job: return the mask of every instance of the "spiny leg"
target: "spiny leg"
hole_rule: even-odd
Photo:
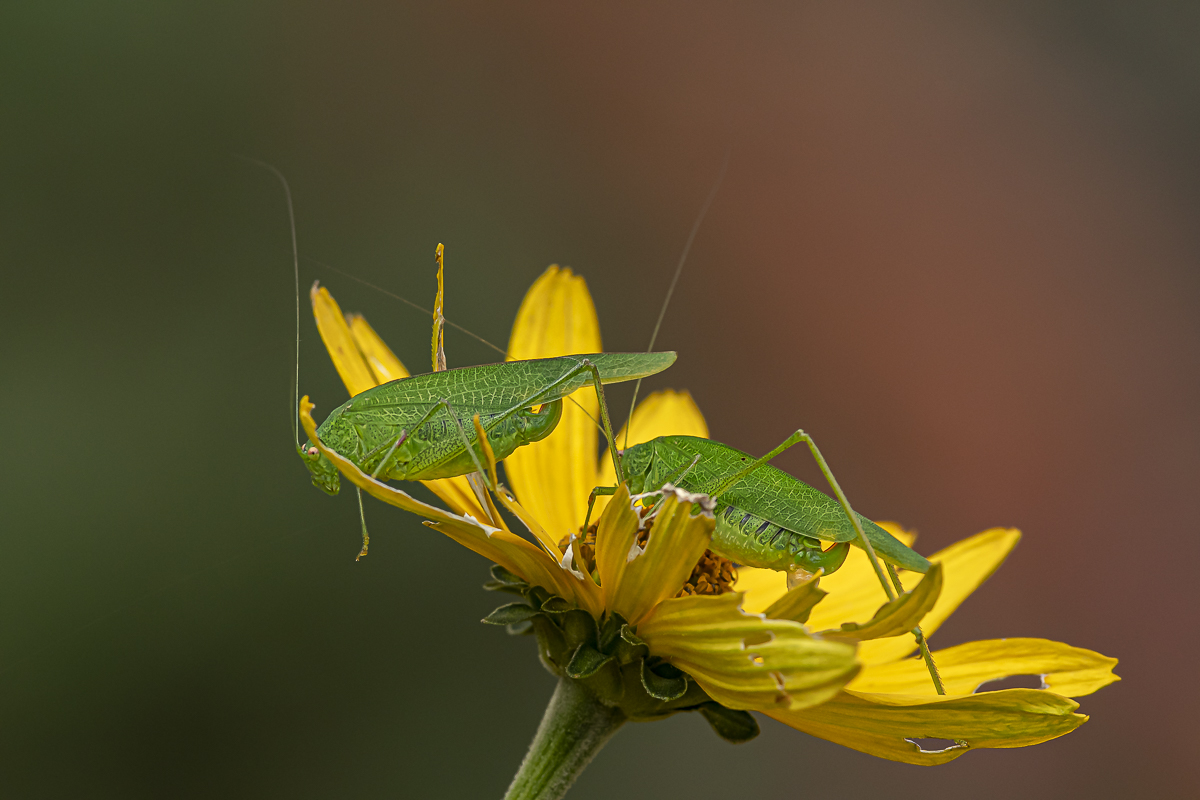
[[[360,520],[362,528],[362,537],[363,541],[361,550],[356,558],[356,562],[368,553],[369,536],[365,520],[365,513],[363,505],[361,489],[356,487],[357,496],[360,515]]]

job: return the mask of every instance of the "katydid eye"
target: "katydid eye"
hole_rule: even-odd
[[[307,451],[307,455],[314,457],[318,455],[318,450],[315,446],[311,446]]]

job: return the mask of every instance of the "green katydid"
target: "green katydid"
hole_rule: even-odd
[[[854,525],[847,506],[766,463],[785,449],[801,442],[807,443],[829,481],[837,485],[810,437],[800,430],[761,460],[716,441],[690,436],[663,436],[625,449],[621,455],[626,483],[632,493],[654,492],[668,482],[689,491],[707,494],[717,501],[716,527],[710,549],[739,564],[800,574],[813,574],[820,568],[827,575],[841,566],[851,544],[858,544],[858,526],[873,549],[884,560],[899,567],[923,573],[929,569],[929,562],[876,524],[855,512]],[[596,494],[609,494],[613,488],[598,488]],[[822,542],[836,543],[827,550],[822,548]]]
[[[392,381],[360,393],[332,412],[318,430],[319,439],[329,448],[350,459],[364,471],[382,479],[429,480],[479,472],[478,442],[470,420],[478,413],[497,461],[508,456],[518,447],[547,437],[561,418],[562,400],[591,381],[600,393],[599,385],[636,379],[658,373],[675,362],[674,352],[654,353],[606,353],[508,362],[444,370]],[[316,486],[336,495],[339,485],[337,469],[308,441],[300,451]],[[601,415],[605,429],[610,429],[607,412],[601,396]]]

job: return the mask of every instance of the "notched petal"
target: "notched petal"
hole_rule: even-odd
[[[1045,687],[1062,696],[1071,697],[1084,696],[1120,679],[1113,671],[1118,660],[1092,651],[1049,640],[1033,638],[1014,638],[970,642],[932,653],[946,689],[949,694],[966,694],[978,691],[989,692],[987,683],[1019,675],[1040,675]],[[856,691],[905,694],[932,694],[933,688],[922,659],[915,658],[866,668],[850,686]]]
[[[1078,705],[1070,700],[1050,692],[1027,689],[1012,689],[977,695],[951,695],[928,698],[899,695],[869,694],[846,690],[822,705],[797,711],[766,711],[768,715],[796,729],[882,758],[914,764],[930,765],[948,762],[974,748],[1014,748],[1040,743],[1069,733],[1088,719],[1074,712]],[[917,743],[928,740],[965,741],[967,746],[928,750]]]
[[[729,708],[751,709],[800,708],[822,702],[835,695],[858,670],[854,646],[844,643],[812,638],[799,623],[748,614],[740,610],[740,594],[729,593],[716,596],[691,596],[668,599],[659,604],[638,627],[637,632],[655,655],[665,659],[690,675],[713,699]]]

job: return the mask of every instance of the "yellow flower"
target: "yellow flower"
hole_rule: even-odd
[[[501,608],[488,621],[517,626],[530,622],[538,634],[543,657],[558,672],[590,682],[591,689],[606,697],[604,681],[641,684],[649,697],[632,697],[621,687],[607,693],[629,718],[654,718],[678,710],[701,709],[720,732],[736,739],[749,731],[722,731],[720,724],[755,724],[726,715],[729,709],[802,709],[832,698],[858,670],[853,642],[814,638],[799,621],[742,612],[737,594],[676,597],[707,550],[715,524],[710,500],[674,489],[652,513],[636,506],[623,486],[599,515],[594,546],[594,575],[577,567],[579,543],[561,545],[582,527],[591,488],[614,481],[612,465],[598,458],[597,402],[591,388],[575,393],[553,435],[519,450],[504,462],[515,494],[501,488],[494,497],[525,525],[536,544],[510,530],[485,491],[477,493],[465,477],[426,483],[451,509],[439,509],[369,476],[319,442],[307,397],[300,414],[308,436],[352,483],[378,499],[425,517],[427,524],[498,564],[494,588],[522,593],[527,602]],[[584,280],[567,270],[551,266],[530,289],[518,313],[509,347],[509,358],[532,358],[601,351],[598,320]],[[361,316],[345,317],[326,289],[313,287],[312,298],[319,331],[351,395],[408,372]],[[631,421],[631,445],[666,432],[708,435],[703,418],[688,393],[668,391],[653,394],[640,404]],[[577,625],[561,615],[580,608],[594,623]]]
[[[437,508],[368,476],[319,442],[306,397],[300,414],[308,436],[351,482],[380,500],[425,517],[426,524],[496,563],[492,588],[521,594],[526,602],[503,607],[486,620],[537,633],[541,657],[557,673],[580,681],[634,719],[650,719],[680,710],[700,710],[726,739],[743,740],[758,731],[744,710],[758,710],[792,727],[884,758],[921,764],[943,763],[974,747],[1019,747],[1061,736],[1086,720],[1067,697],[1085,695],[1113,681],[1114,659],[1044,639],[1016,639],[973,642],[934,653],[948,694],[938,696],[922,659],[907,658],[916,647],[909,629],[921,621],[927,636],[998,567],[1020,536],[1015,530],[994,529],[964,540],[931,557],[936,567],[918,584],[916,575],[900,573],[911,590],[888,605],[863,552],[854,549],[840,571],[788,591],[783,573],[741,568],[732,593],[677,596],[706,551],[714,526],[709,499],[673,490],[649,517],[622,488],[607,504],[602,498],[593,549],[585,553],[578,538],[591,488],[615,483],[608,456],[598,459],[597,399],[589,387],[564,404],[562,422],[547,439],[514,452],[504,464],[515,494],[501,488],[494,495],[527,529],[534,541],[510,531],[483,485],[463,477],[425,483],[451,510]],[[512,360],[602,351],[598,321],[584,279],[552,266],[531,287],[517,315],[507,353]],[[351,395],[409,373],[361,316],[344,317],[327,290],[313,288],[314,315],[332,359]],[[708,436],[705,420],[687,392],[654,393],[639,405],[618,443],[639,444],[662,434]],[[1043,675],[1046,688],[974,692],[986,681],[1033,673]],[[958,740],[949,750],[925,751],[909,739]],[[888,530],[910,545],[914,536],[892,525]],[[641,685],[645,693],[632,698],[627,687]]]

